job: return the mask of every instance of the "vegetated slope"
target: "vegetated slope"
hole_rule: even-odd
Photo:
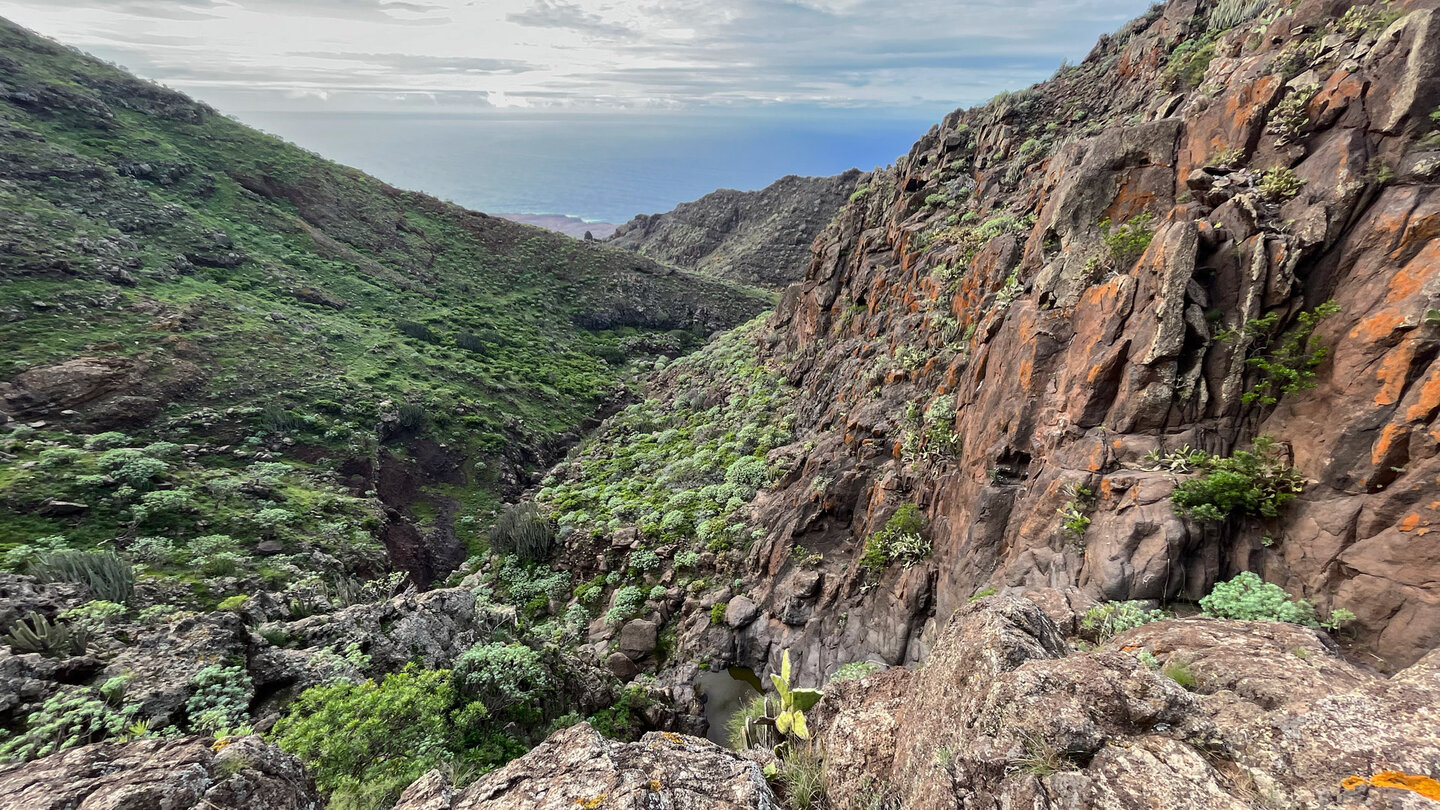
[[[1440,239],[1440,23],[1432,4],[1204,3],[1172,1],[1102,41],[1085,60],[1043,84],[946,117],[895,166],[873,177],[817,242],[805,282],[790,288],[768,324],[731,352],[745,377],[695,358],[673,365],[655,384],[643,409],[613,419],[538,495],[573,526],[567,563],[633,597],[670,572],[684,589],[621,612],[667,623],[679,639],[668,660],[773,667],[781,648],[797,651],[804,680],[872,655],[893,664],[923,660],[945,618],[977,592],[1047,586],[1071,590],[1073,600],[1196,600],[1239,571],[1253,570],[1333,615],[1345,637],[1389,666],[1407,666],[1440,643],[1435,484],[1440,475]],[[759,374],[794,405],[782,424],[763,411],[743,415]],[[753,459],[717,484],[710,460]],[[727,501],[726,485],[760,489],[749,503]],[[752,421],[748,437],[729,427]]]
[[[231,121],[214,110],[0,20],[0,346],[0,415],[12,422],[0,484],[0,550],[46,537],[45,545],[160,545],[156,564],[189,566],[188,544],[196,537],[223,536],[249,576],[258,542],[289,555],[316,549],[357,560],[340,567],[370,573],[385,563],[372,546],[383,539],[394,562],[425,583],[457,564],[503,494],[516,492],[617,395],[635,365],[678,354],[768,306],[765,294],[673,270],[629,253],[508,222],[395,188]],[[96,440],[85,436],[109,429],[127,434]]]
[[[803,277],[814,238],[831,220],[866,176],[854,169],[832,177],[808,177],[788,176],[759,191],[720,190],[661,214],[641,215],[617,229],[608,242],[663,262],[725,278],[779,289]]]

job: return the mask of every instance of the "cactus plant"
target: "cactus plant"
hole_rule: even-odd
[[[58,654],[83,655],[88,645],[88,633],[83,629],[73,629],[61,623],[53,623],[37,612],[31,611],[27,620],[19,620],[1,639],[19,653],[40,653],[48,656]]]
[[[808,740],[810,736],[805,712],[814,707],[823,696],[823,690],[795,687],[792,682],[792,670],[788,648],[782,654],[781,671],[770,676],[778,696],[778,701],[768,696],[764,699],[764,715],[747,720],[744,735],[746,747],[754,747],[762,744],[775,748],[778,756],[791,739]]]
[[[100,600],[125,604],[133,593],[135,580],[133,568],[129,562],[114,552],[91,552],[75,550],[64,550],[41,555],[29,572],[42,582],[73,582],[89,586]]]

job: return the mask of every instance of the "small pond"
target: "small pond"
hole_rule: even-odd
[[[751,669],[740,667],[734,667],[720,672],[703,671],[697,676],[696,687],[700,694],[709,728],[707,738],[720,745],[729,747],[727,728],[731,718],[755,697],[763,694],[762,682]]]

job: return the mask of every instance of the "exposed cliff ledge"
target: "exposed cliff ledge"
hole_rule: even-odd
[[[867,176],[854,169],[832,177],[808,177],[788,176],[759,191],[720,190],[661,214],[641,215],[619,227],[609,243],[676,266],[737,281],[778,288],[802,279],[809,259],[811,244]]]

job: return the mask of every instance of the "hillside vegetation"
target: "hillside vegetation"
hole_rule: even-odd
[[[628,253],[501,220],[384,184],[239,124],[209,108],[0,21],[0,269],[0,410],[22,425],[6,439],[11,463],[0,474],[0,550],[61,536],[66,546],[128,548],[142,541],[183,548],[194,538],[224,533],[244,552],[265,539],[279,541],[288,554],[316,544],[334,552],[341,536],[368,549],[384,538],[395,561],[426,582],[461,560],[502,497],[516,493],[599,409],[619,400],[634,369],[700,346],[710,332],[752,316],[768,303],[758,292],[668,269]],[[113,429],[127,433],[97,443],[86,435]],[[145,455],[145,472],[114,452]],[[278,525],[256,523],[267,509]],[[359,555],[382,567],[384,554]]]

